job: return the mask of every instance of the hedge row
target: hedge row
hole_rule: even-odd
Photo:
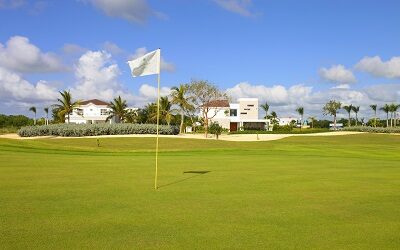
[[[361,126],[355,126],[351,127],[346,127],[342,130],[349,131],[367,132],[372,133],[400,133],[400,127],[379,127]]]
[[[52,136],[75,137],[87,136],[110,135],[139,134],[156,134],[156,124],[51,124],[53,125],[34,126],[30,126],[22,127],[18,132],[19,136],[23,137],[46,136]],[[159,131],[160,134],[169,135],[175,135],[179,133],[179,128],[175,126],[161,125],[160,124]]]

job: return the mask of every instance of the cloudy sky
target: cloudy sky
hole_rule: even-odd
[[[140,106],[155,99],[156,76],[131,79],[126,61],[158,48],[162,49],[162,68],[161,81],[163,94],[168,94],[170,87],[196,79],[207,79],[229,93],[233,100],[239,97],[258,97],[261,102],[268,101],[272,109],[282,116],[294,115],[296,106],[304,106],[306,115],[321,116],[321,106],[330,99],[361,106],[361,117],[370,116],[369,105],[400,101],[400,0],[352,0],[321,1],[317,0],[293,1],[235,0],[70,0],[61,1],[31,0],[0,0],[0,113],[13,114],[29,114],[27,108],[34,104],[41,111],[43,107],[55,102],[59,90],[70,89],[76,99],[100,99],[108,101],[119,94],[128,99],[130,106]]]

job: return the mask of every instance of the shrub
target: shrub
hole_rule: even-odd
[[[400,133],[400,127],[379,127],[361,126],[355,126],[351,127],[346,127],[342,130],[349,131],[367,132],[370,133]]]
[[[156,134],[156,124],[51,124],[53,125],[35,126],[30,126],[22,127],[17,133],[22,137],[45,136],[81,137],[82,136],[111,135],[138,134]],[[170,135],[175,135],[179,133],[179,127],[176,126],[160,125],[159,130],[159,134]]]
[[[213,124],[212,122],[209,128],[209,132],[215,135],[217,140],[219,136],[222,133],[223,129],[217,122],[213,122]]]

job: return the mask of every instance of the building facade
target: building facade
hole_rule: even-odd
[[[261,130],[268,129],[269,124],[268,120],[259,118],[259,105],[258,98],[239,98],[237,103],[230,103],[226,100],[220,100],[214,101],[208,104],[209,109],[208,116],[211,122],[216,122],[222,127],[231,131],[236,131],[244,129],[251,130]]]
[[[110,108],[108,106],[109,103],[97,99],[94,99],[81,102],[79,106],[73,110],[73,111],[70,115],[70,119],[69,123],[82,124],[92,124],[105,123],[107,118],[109,115]],[[114,121],[110,120],[107,123],[111,123]],[[65,123],[68,123],[67,119]]]

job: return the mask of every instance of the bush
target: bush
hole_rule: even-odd
[[[210,133],[215,135],[217,140],[219,136],[222,133],[223,129],[217,122],[213,122],[213,124],[212,122],[209,128],[209,131]]]
[[[35,126],[30,126],[22,127],[17,133],[22,137],[45,136],[52,136],[75,137],[87,136],[110,135],[139,134],[156,134],[156,124],[51,124],[53,125]],[[175,126],[160,125],[159,130],[159,134],[170,135],[175,135],[179,133],[179,127]]]
[[[379,127],[361,126],[355,126],[351,127],[346,127],[342,130],[349,131],[365,132],[372,133],[400,133],[400,127]]]

